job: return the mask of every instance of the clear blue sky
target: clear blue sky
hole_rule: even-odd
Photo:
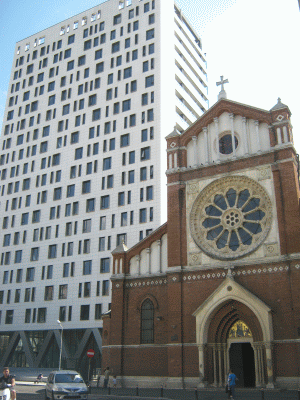
[[[294,136],[296,148],[300,151],[300,105],[299,98],[300,88],[299,69],[300,59],[299,40],[300,14],[297,0],[178,0],[177,3],[202,38],[204,51],[207,55],[210,106],[217,100],[216,82],[222,74],[230,80],[226,90],[230,99],[269,110],[277,101],[277,97],[281,97],[283,103],[289,106],[293,115]],[[16,42],[74,15],[75,15],[104,1],[96,0],[0,0],[0,125],[2,125],[3,116],[14,50]]]

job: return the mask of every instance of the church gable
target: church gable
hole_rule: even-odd
[[[215,117],[213,122],[196,134],[187,145],[187,167],[205,165],[214,163],[225,162],[232,159],[270,150],[271,145],[270,142],[268,123],[252,119],[248,119],[241,115],[234,115],[233,113],[223,112],[219,117]],[[234,138],[234,146],[233,143],[233,136]]]

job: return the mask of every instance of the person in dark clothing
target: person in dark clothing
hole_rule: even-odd
[[[0,383],[5,382],[8,386],[9,384],[11,395],[11,400],[16,400],[16,391],[14,390],[15,382],[15,376],[10,374],[9,372],[10,372],[8,367],[4,367],[3,370],[3,375],[4,376],[0,377]]]

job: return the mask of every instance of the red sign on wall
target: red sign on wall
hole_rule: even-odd
[[[87,357],[91,357],[90,358],[94,357],[95,353],[96,352],[92,349],[88,349],[90,350],[87,350]]]

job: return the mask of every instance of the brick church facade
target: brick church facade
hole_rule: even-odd
[[[122,378],[124,384],[146,384],[185,387],[221,386],[225,384],[230,366],[238,377],[240,386],[257,387],[292,387],[298,385],[300,340],[300,258],[299,169],[298,157],[294,148],[289,108],[279,101],[269,112],[222,98],[181,135],[175,131],[167,137],[168,179],[168,211],[167,222],[129,250],[123,243],[113,251],[112,302],[111,313],[103,317],[103,368],[109,365],[115,374]]]

